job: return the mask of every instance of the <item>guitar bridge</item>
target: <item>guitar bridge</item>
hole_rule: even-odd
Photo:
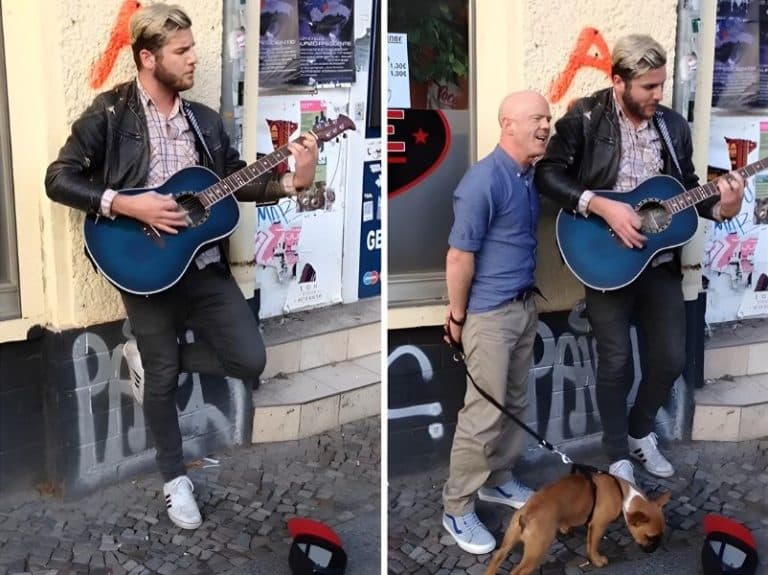
[[[161,234],[153,227],[144,223],[142,226],[142,230],[147,237],[158,247],[161,248],[165,247],[165,241]]]

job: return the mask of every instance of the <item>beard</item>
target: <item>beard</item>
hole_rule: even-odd
[[[632,98],[629,92],[629,85],[628,88],[621,96],[622,102],[625,112],[631,115],[648,120],[648,119],[652,118],[657,106],[656,104],[642,104]]]
[[[163,65],[161,60],[158,60],[155,67],[154,76],[157,81],[168,88],[176,92],[179,92],[190,89],[194,83],[194,76],[179,75],[169,72]]]

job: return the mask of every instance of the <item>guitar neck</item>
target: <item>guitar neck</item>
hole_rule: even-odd
[[[693,188],[662,202],[673,214],[680,212],[719,193],[717,186],[717,180],[713,180],[703,185]],[[750,177],[768,168],[768,156],[742,168],[736,170],[745,180]]]
[[[291,156],[287,143],[268,155],[245,167],[231,174],[198,194],[199,201],[207,208],[251,183],[263,174],[271,170]],[[295,142],[301,142],[303,138],[299,137]]]

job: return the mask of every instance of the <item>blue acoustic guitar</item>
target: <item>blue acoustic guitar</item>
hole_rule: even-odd
[[[141,295],[148,295],[168,289],[180,279],[201,247],[218,241],[230,235],[238,227],[239,207],[232,194],[287,159],[292,154],[286,145],[223,179],[208,169],[198,166],[184,168],[172,176],[157,189],[148,188],[120,190],[122,194],[135,195],[150,191],[173,196],[181,209],[187,212],[188,228],[180,228],[176,235],[162,233],[152,227],[132,218],[120,217],[113,219],[91,215],[86,217],[84,225],[85,246],[91,259],[104,276],[120,290]],[[319,142],[329,141],[355,126],[351,118],[341,115],[336,120],[327,122],[311,132]]]
[[[694,205],[719,193],[715,181],[686,191],[680,183],[670,176],[660,175],[649,178],[630,192],[598,192],[599,196],[629,204],[641,218],[641,231],[648,239],[643,248],[628,249],[601,218],[595,215],[586,217],[570,211],[560,210],[556,222],[556,236],[559,249],[568,267],[583,284],[596,290],[607,291],[625,287],[638,277],[658,252],[683,245],[692,238],[698,228],[698,216]],[[746,179],[768,167],[768,158],[764,158],[737,171]]]

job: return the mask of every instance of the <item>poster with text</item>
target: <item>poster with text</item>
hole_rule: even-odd
[[[355,81],[354,43],[353,39],[354,23],[354,0],[299,0],[299,44],[300,64],[299,83],[305,85],[348,85]]]
[[[269,88],[276,87],[297,79],[299,74],[298,0],[261,0],[260,20],[259,81],[260,88]]]
[[[761,0],[744,0],[737,2],[730,0],[718,0],[717,7],[712,102],[712,106],[724,109],[742,109],[760,105],[760,59],[762,52],[760,48],[760,8]]]

